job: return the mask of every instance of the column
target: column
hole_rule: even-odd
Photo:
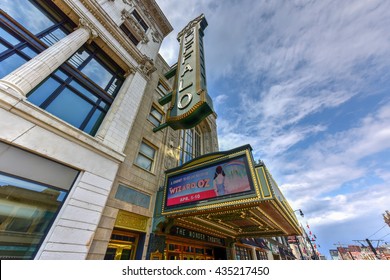
[[[0,84],[5,84],[6,87],[10,87],[21,95],[21,97],[26,95],[61,65],[66,61],[86,42],[91,38],[97,37],[97,33],[87,24],[85,20],[81,19],[80,20],[79,28],[27,62],[0,80]]]
[[[129,74],[123,84],[103,123],[100,127],[96,137],[98,139],[104,144],[117,151],[122,152],[124,149],[137,114],[146,86],[147,82],[143,75],[138,70],[133,74]]]

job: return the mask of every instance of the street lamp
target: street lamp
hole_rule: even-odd
[[[299,211],[299,215],[302,217],[304,217],[304,214],[301,209],[298,209],[293,211],[295,212]]]

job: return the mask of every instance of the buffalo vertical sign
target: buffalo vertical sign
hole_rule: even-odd
[[[161,99],[159,103],[163,105],[170,101],[171,103],[167,113],[166,124],[156,128],[155,131],[170,125],[174,130],[192,128],[213,112],[213,108],[212,101],[207,92],[206,83],[206,77],[203,42],[204,30],[207,26],[207,22],[203,14],[190,22],[179,34],[177,38],[180,44],[180,51],[175,73],[175,80],[172,94]]]

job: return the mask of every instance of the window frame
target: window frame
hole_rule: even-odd
[[[149,122],[150,122],[156,127],[160,126],[164,119],[164,115],[166,115],[154,104],[152,104],[149,114],[147,118]],[[153,111],[155,111],[160,114],[161,118],[159,120],[153,113]],[[155,120],[158,124],[154,123]]]
[[[200,128],[197,125],[196,127],[189,129],[180,130],[179,143],[179,155],[178,166],[182,165],[203,154],[203,147],[202,143],[203,138],[203,134]],[[192,139],[187,139],[190,137]],[[191,146],[191,152],[190,148]]]
[[[40,182],[8,173],[0,171],[0,175],[16,179],[23,182],[35,184],[45,188],[61,192],[63,193],[62,199],[53,213],[49,220],[44,227],[45,227],[41,232],[41,236],[36,244],[31,243],[30,246],[34,246],[35,248],[31,253],[31,255],[26,258],[20,258],[23,259],[34,259],[39,250],[58,215],[71,191],[71,187],[69,190],[53,186]],[[39,223],[34,226],[33,219],[28,227],[33,227],[33,230],[24,231],[27,233],[34,234],[37,227],[43,226]],[[10,220],[8,227],[12,223],[15,217],[9,216],[4,221]],[[16,209],[12,209],[12,213],[15,213]],[[22,202],[19,203],[23,204]],[[15,231],[18,232],[20,231]]]
[[[149,28],[149,27],[143,19],[142,16],[138,13],[136,9],[134,9],[131,13],[131,15],[135,21],[136,22],[140,25],[145,33],[146,33]]]
[[[143,139],[140,144],[139,147],[137,154],[136,158],[135,156],[134,164],[138,167],[148,172],[153,173],[155,164],[157,157],[157,153],[158,149],[153,145],[149,142],[144,139]],[[141,164],[137,163],[138,157],[141,156],[145,158],[151,162],[150,167],[150,169],[148,169],[142,166]],[[141,148],[142,146],[143,145],[144,145],[153,150],[153,158],[152,158],[144,153]]]
[[[52,113],[58,117],[63,121],[93,136],[95,135],[121,87],[125,79],[125,71],[113,60],[96,44],[93,42],[90,44],[85,44],[55,71],[45,78],[45,80],[27,94],[27,101],[47,111],[48,106],[66,89],[70,90],[72,94],[86,101],[89,105],[89,113],[83,115],[80,125],[76,126],[67,120],[70,119],[61,117],[64,111],[56,111]],[[0,42],[5,46],[6,50],[1,53],[0,59],[3,61],[14,55],[25,61],[22,65],[34,57],[26,54],[22,51],[27,47],[37,54],[42,52],[50,47],[42,38],[54,31],[60,29],[67,35],[72,32],[76,25],[52,3],[48,1],[37,1],[32,3],[39,8],[54,24],[36,34],[33,34],[22,26],[2,9],[0,12],[0,26],[8,34],[16,38],[19,42],[13,45],[5,39],[0,39]],[[93,61],[106,70],[111,76],[109,81],[105,85],[104,89],[94,81],[92,77],[83,73],[83,69]],[[28,99],[45,84],[50,78],[61,84],[51,91],[39,105],[29,101],[34,98]],[[80,65],[76,65],[69,60],[82,51],[84,51],[89,55]],[[76,82],[83,88],[83,92],[76,89],[70,83]],[[66,80],[57,75],[58,69],[68,76]],[[88,98],[91,96],[98,99],[94,101]]]

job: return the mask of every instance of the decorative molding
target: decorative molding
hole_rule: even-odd
[[[148,77],[157,69],[154,65],[154,64],[153,60],[145,55],[144,55],[140,63],[139,68],[144,75]]]
[[[183,34],[187,33],[188,31],[194,27],[201,21],[204,16],[202,13],[201,15],[196,18],[188,23],[178,34],[177,37],[179,41],[179,38],[183,36]]]
[[[156,31],[152,31],[151,33],[153,41],[156,43],[160,43],[162,40],[162,38],[161,38],[159,33]]]
[[[146,44],[150,41],[149,40],[145,32],[138,22],[137,22],[128,10],[123,9],[121,13],[121,19],[124,20],[124,23],[128,29],[129,28],[132,31],[133,35],[137,37],[137,38],[141,43]]]
[[[134,1],[131,0],[123,0],[123,3],[129,5],[131,7],[135,6],[134,5],[132,2]],[[113,1],[115,0],[111,0]]]
[[[132,230],[138,230],[136,231],[146,232],[149,218],[145,216],[143,216],[133,213],[128,212],[121,210],[119,210],[118,214],[116,219],[115,226]]]
[[[148,19],[156,27],[158,26],[159,27],[155,29],[161,30],[162,34],[161,33],[162,37],[163,37],[167,36],[173,29],[173,28],[159,7],[155,0],[132,0],[132,2],[134,1]],[[129,0],[122,0],[125,1],[131,1]],[[156,24],[153,23],[157,23],[157,26],[156,25]]]
[[[124,49],[128,53],[134,58],[138,64],[142,60],[142,55],[138,49],[132,44],[129,44],[128,39],[124,36],[122,31],[118,28],[117,24],[113,21],[96,1],[86,0],[79,0],[94,16],[102,25],[119,43]],[[117,49],[105,35],[106,34],[102,34],[97,41],[100,39],[111,48]],[[127,60],[127,66],[132,67],[132,63]],[[122,54],[118,54],[118,51],[116,51],[117,55],[122,58],[123,56]],[[59,1],[64,1],[69,2],[69,0],[56,0]],[[73,8],[76,9],[76,7],[72,5]]]
[[[80,18],[79,21],[78,28],[85,28],[89,30],[90,32],[90,40],[89,38],[88,43],[91,43],[92,40],[98,37],[98,32],[94,29],[92,24],[84,18]]]

